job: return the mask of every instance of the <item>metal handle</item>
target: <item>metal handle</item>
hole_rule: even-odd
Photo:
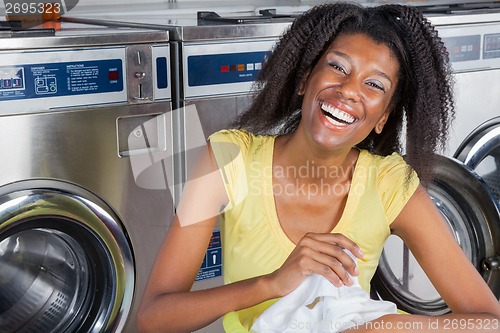
[[[134,75],[136,78],[141,80],[145,78],[146,77],[146,73],[142,72],[136,72]]]
[[[485,259],[482,264],[483,269],[487,271],[491,271],[500,269],[500,256],[494,256]]]

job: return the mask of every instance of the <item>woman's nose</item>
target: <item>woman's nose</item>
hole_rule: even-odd
[[[340,83],[337,89],[337,93],[344,98],[350,100],[355,101],[355,102],[359,100],[360,90],[360,84],[356,79],[348,77],[345,77]]]

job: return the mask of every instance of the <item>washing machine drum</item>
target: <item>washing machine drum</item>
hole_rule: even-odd
[[[459,160],[438,155],[435,180],[427,186],[427,191],[444,217],[456,240],[464,252],[481,274],[498,298],[500,297],[500,272],[499,268],[500,240],[500,206],[494,188],[490,188],[483,178],[471,168]],[[451,312],[409,250],[398,237],[391,235],[386,244],[376,273],[372,281],[372,297],[393,301],[401,310],[411,313],[429,315],[439,315]],[[499,175],[500,170],[498,162],[500,159],[496,159],[496,170],[489,169],[485,172]],[[446,271],[446,263],[443,263],[443,270]],[[498,155],[500,144],[496,149]]]
[[[0,332],[110,332],[119,331],[124,323],[131,304],[134,285],[132,254],[123,230],[116,215],[101,200],[90,193],[69,184],[52,182],[50,187],[46,187],[49,183],[43,181],[43,187],[30,182],[28,189],[25,182],[1,188],[0,207]]]

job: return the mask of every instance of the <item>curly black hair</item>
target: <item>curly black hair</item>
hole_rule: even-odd
[[[454,116],[451,74],[447,51],[436,30],[416,7],[401,5],[383,5],[375,7],[365,7],[355,4],[337,2],[316,6],[297,18],[276,45],[254,84],[252,103],[247,111],[238,118],[233,125],[238,128],[245,129],[256,134],[285,134],[294,131],[300,122],[302,97],[297,94],[300,85],[336,37],[343,33],[363,33],[377,42],[388,46],[397,58],[400,65],[398,85],[391,101],[393,109],[381,135],[373,132],[357,146],[379,155],[388,155],[394,152],[401,153],[401,137],[406,123],[406,160],[417,172],[423,181],[431,179],[434,153],[445,147],[450,123]]]

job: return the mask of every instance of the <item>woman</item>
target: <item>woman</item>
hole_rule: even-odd
[[[401,237],[418,260],[434,285],[453,312],[439,318],[432,328],[432,332],[444,332],[451,321],[465,320],[471,323],[463,332],[499,332],[500,305],[483,280],[462,252],[449,232],[440,214],[418,181],[428,181],[432,170],[432,153],[444,144],[453,110],[446,51],[435,30],[416,8],[396,5],[364,8],[357,5],[337,3],[315,7],[297,19],[275,48],[257,82],[257,91],[252,105],[237,123],[238,130],[222,131],[212,135],[191,181],[187,183],[184,197],[160,251],[142,302],[138,318],[138,326],[142,332],[189,332],[205,326],[223,315],[225,332],[247,332],[257,317],[277,299],[296,289],[308,274],[321,274],[336,286],[351,285],[350,275],[356,277],[367,292],[385,241],[391,232]],[[189,291],[196,276],[221,206],[225,286],[194,292]],[[386,332],[404,322],[420,322],[424,332],[430,318],[414,315],[386,315],[376,320],[387,325],[357,327],[353,332],[366,332],[375,326]],[[398,155],[404,120],[406,124],[406,162]],[[344,248],[353,253],[358,264],[345,253]]]

